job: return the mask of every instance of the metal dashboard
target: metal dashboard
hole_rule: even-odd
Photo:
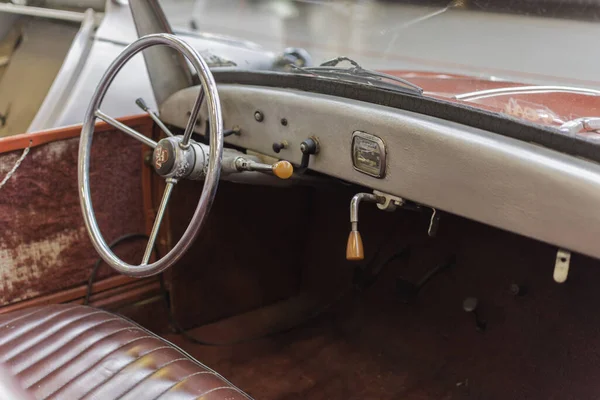
[[[311,136],[319,140],[319,152],[310,159],[310,169],[340,179],[394,195],[581,253],[600,258],[600,247],[596,244],[600,233],[600,213],[596,212],[600,199],[600,165],[539,146],[483,130],[416,113],[354,100],[296,90],[233,84],[219,84],[219,91],[223,109],[225,129],[240,127],[240,135],[231,135],[225,138],[226,143],[299,164],[302,158],[300,143]],[[356,169],[352,157],[352,144],[357,131],[377,137],[385,148],[383,174],[365,173]],[[165,122],[183,128],[200,88],[192,87],[175,94],[161,106],[161,116]],[[273,143],[287,142],[287,147],[276,153],[273,149]],[[203,133],[204,125],[197,125],[198,133]],[[206,117],[205,109],[201,114],[201,123]],[[254,117],[257,111],[262,114],[262,119]]]

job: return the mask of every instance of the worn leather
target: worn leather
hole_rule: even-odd
[[[18,379],[21,385],[37,399],[140,399],[193,399],[214,400],[221,399],[234,400],[251,398],[220,375],[192,358],[180,349],[132,322],[106,311],[78,305],[49,305],[16,312],[0,316],[0,361],[12,375]]]

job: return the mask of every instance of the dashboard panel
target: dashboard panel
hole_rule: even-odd
[[[302,159],[301,143],[310,137],[318,141],[318,153],[310,157],[309,169],[340,179],[397,196],[588,255],[600,258],[600,247],[595,243],[600,234],[600,214],[595,212],[600,200],[600,165],[537,145],[476,128],[417,113],[355,100],[297,90],[235,84],[218,84],[223,110],[225,129],[240,128],[240,134],[225,137],[226,143],[301,165]],[[184,127],[200,87],[192,87],[176,93],[161,106],[161,118],[173,126]],[[206,112],[204,108],[196,132],[203,134]]]

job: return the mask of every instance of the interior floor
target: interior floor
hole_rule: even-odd
[[[310,232],[303,263],[300,290],[287,299],[192,329],[189,333],[205,340],[223,342],[249,341],[227,346],[207,346],[196,344],[169,329],[167,319],[157,317],[158,302],[152,306],[152,321],[139,321],[191,353],[195,357],[226,376],[234,383],[257,399],[448,399],[479,398],[483,399],[532,398],[597,399],[596,375],[600,374],[600,348],[596,341],[600,328],[600,316],[593,305],[600,303],[600,292],[596,288],[600,275],[598,261],[574,254],[568,283],[558,284],[551,279],[557,251],[555,247],[451,215],[442,215],[436,238],[426,235],[431,211],[384,213],[369,205],[361,206],[361,227],[368,261],[357,264],[346,261],[344,249],[349,227],[347,209],[352,189],[332,191],[317,191],[311,194],[310,218],[306,220]],[[212,315],[221,300],[218,292],[240,293],[220,286],[211,288],[214,300],[186,305],[190,312]],[[417,283],[437,266],[442,267],[418,292],[408,282]],[[203,282],[194,282],[196,292],[211,285],[209,273]],[[204,260],[194,266],[196,270],[216,270]],[[463,309],[474,306],[472,298],[477,298],[476,315]],[[278,246],[274,238],[263,238],[272,246]],[[183,291],[182,283],[171,287]],[[246,190],[239,186],[239,196]]]

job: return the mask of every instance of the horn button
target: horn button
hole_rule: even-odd
[[[164,176],[168,175],[172,171],[175,164],[176,154],[176,150],[175,146],[172,142],[167,139],[164,139],[159,142],[154,150],[153,157],[153,165],[156,171],[159,175]]]

